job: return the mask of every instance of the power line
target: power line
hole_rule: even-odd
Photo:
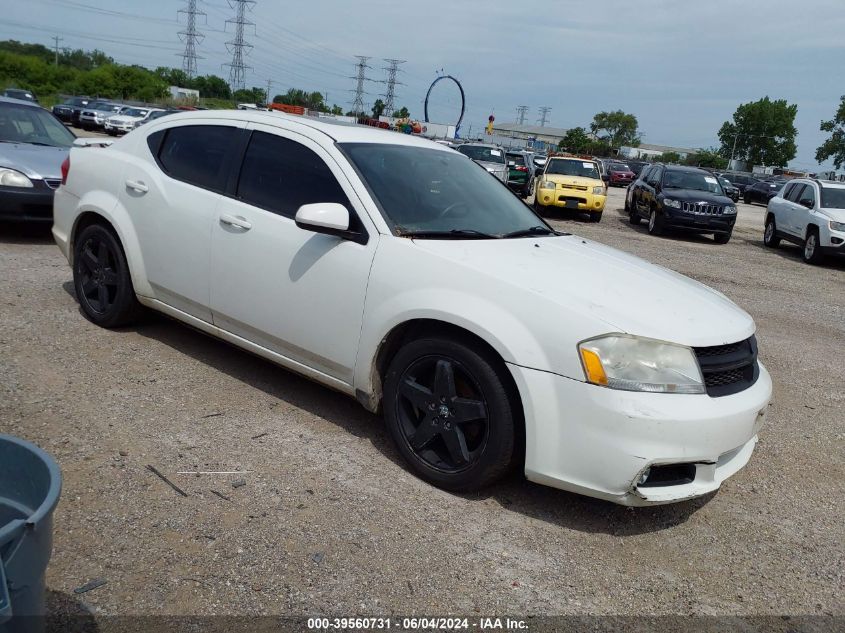
[[[226,24],[235,24],[235,38],[226,43],[227,49],[232,55],[232,62],[224,65],[230,67],[229,82],[232,92],[245,88],[245,71],[252,68],[244,63],[244,50],[249,51],[254,47],[244,41],[244,26],[254,26],[254,23],[247,20],[246,15],[247,8],[251,11],[257,0],[229,0],[230,7],[236,10],[236,17],[226,21]]]
[[[551,107],[544,106],[539,108],[540,112],[540,118],[538,121],[540,127],[544,127],[548,120],[548,115],[552,109]]]
[[[363,96],[366,94],[364,90],[364,82],[369,80],[366,76],[366,69],[371,67],[366,62],[371,58],[367,56],[355,56],[360,61],[356,64],[357,74],[351,79],[356,79],[357,82],[355,91],[355,96],[352,103],[352,112],[356,114],[364,114]]]
[[[182,55],[183,59],[182,69],[189,79],[193,79],[197,74],[197,59],[200,59],[196,52],[196,46],[203,41],[204,35],[197,30],[196,25],[196,20],[197,16],[207,16],[204,12],[197,10],[197,0],[188,0],[186,8],[178,10],[177,16],[184,13],[187,18],[186,30],[178,32],[179,37],[185,42],[185,50]]]
[[[525,117],[529,109],[528,105],[521,105],[517,107],[517,120],[519,125],[523,125],[525,121]]]
[[[405,63],[405,60],[393,59],[384,59],[385,62],[388,62],[389,66],[382,68],[388,72],[387,89],[385,96],[385,106],[384,110],[387,114],[387,116],[391,116],[395,109],[395,85],[405,85],[397,80],[397,75],[400,64]]]

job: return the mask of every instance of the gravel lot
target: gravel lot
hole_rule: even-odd
[[[380,421],[351,400],[162,317],[119,332],[100,330],[82,317],[72,294],[71,272],[46,230],[0,225],[0,429],[33,440],[56,457],[64,472],[64,490],[55,518],[55,546],[47,578],[54,610],[86,608],[97,614],[628,614],[844,614],[845,427],[841,413],[845,400],[845,261],[809,267],[791,245],[774,252],[761,246],[763,208],[743,205],[732,241],[721,247],[707,237],[652,237],[622,216],[623,190],[612,190],[606,214],[599,225],[572,218],[555,220],[558,227],[639,255],[717,288],[751,313],[759,325],[760,355],[776,382],[774,400],[753,461],[711,497],[671,506],[632,510],[528,483],[517,475],[480,495],[456,496],[422,483],[405,470]],[[189,495],[181,497],[144,467],[151,463]],[[108,583],[77,597],[72,590],[97,577]],[[244,476],[176,474],[208,470],[249,471]]]

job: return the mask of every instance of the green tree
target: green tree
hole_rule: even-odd
[[[244,89],[238,90],[233,93],[233,100],[239,103],[264,104],[266,97],[266,92],[263,88],[254,87],[250,89]]]
[[[654,158],[654,162],[659,162],[669,164],[680,164],[683,160],[679,153],[669,151],[671,152],[666,152]]]
[[[377,99],[374,104],[372,108],[372,114],[375,119],[379,118],[384,112],[385,107],[385,103],[381,99]]]
[[[308,110],[328,111],[328,108],[324,101],[323,93],[317,92],[308,92],[300,89],[292,88],[283,95],[277,95],[273,98],[273,102],[289,105],[301,106],[310,109]]]
[[[589,151],[594,141],[588,134],[585,128],[581,127],[576,127],[568,130],[563,138],[559,143],[558,147],[563,150],[575,153],[584,153]]]
[[[590,127],[593,134],[613,148],[624,146],[637,147],[640,143],[640,138],[638,132],[638,122],[635,115],[626,113],[621,110],[610,112],[600,112],[595,115]]]
[[[726,169],[729,161],[720,154],[718,148],[710,148],[708,149],[702,149],[693,154],[688,155],[684,162],[688,165],[718,169]]]
[[[837,110],[833,119],[828,121],[821,121],[820,131],[830,133],[830,137],[820,146],[816,150],[816,160],[821,163],[832,158],[835,169],[840,169],[845,163],[845,96],[842,96]]]
[[[194,78],[189,86],[180,86],[198,90],[202,98],[223,99],[232,99],[232,94],[231,89],[226,81],[220,77],[211,75],[199,76]]]
[[[757,101],[743,104],[737,108],[731,121],[726,121],[719,130],[718,135],[721,145],[719,152],[725,158],[733,157],[755,165],[783,167],[796,156],[797,150],[796,141],[797,131],[794,124],[798,106],[794,104],[788,104],[786,100],[772,100],[767,96]]]
[[[343,110],[339,105],[335,104],[334,104],[330,110],[330,113],[334,115],[343,115]]]
[[[410,113],[407,107],[403,106],[402,108],[393,112],[393,118],[410,118]]]

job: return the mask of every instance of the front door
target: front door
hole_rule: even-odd
[[[338,380],[351,385],[370,268],[379,238],[344,172],[326,149],[306,136],[272,127],[255,124],[243,161],[235,198],[223,198],[219,203],[212,231],[211,300],[214,322],[218,327]],[[298,228],[293,218],[301,204],[337,202],[349,208],[355,227],[369,236],[365,244]]]

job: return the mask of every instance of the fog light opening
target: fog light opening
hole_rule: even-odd
[[[640,488],[675,486],[692,483],[695,479],[696,471],[696,464],[686,463],[688,464],[674,464],[653,466],[646,470],[636,486]]]

